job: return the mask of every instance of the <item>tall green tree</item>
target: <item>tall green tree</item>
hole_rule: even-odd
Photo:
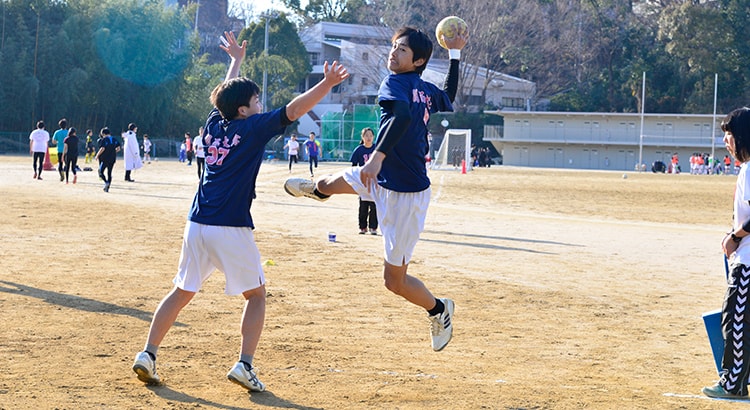
[[[269,20],[269,38],[268,57],[265,57],[265,35],[266,19],[251,24],[242,31],[238,37],[239,41],[248,40],[247,57],[244,66],[243,74],[251,78],[261,85],[264,67],[268,78],[268,90],[261,90],[267,93],[267,110],[285,104],[294,93],[298,85],[307,75],[311,70],[307,52],[299,37],[295,27],[287,18],[286,14],[281,14]],[[280,98],[275,98],[276,94],[281,94]]]

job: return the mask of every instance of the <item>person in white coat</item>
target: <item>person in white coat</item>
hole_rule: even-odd
[[[140,146],[138,142],[136,134],[137,130],[137,126],[133,123],[128,124],[128,130],[122,134],[124,148],[123,152],[125,167],[125,181],[131,182],[135,182],[131,177],[131,171],[136,170],[142,167],[142,161],[140,157]]]

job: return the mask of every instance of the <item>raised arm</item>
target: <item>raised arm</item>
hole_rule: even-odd
[[[465,46],[467,42],[467,36],[463,35],[457,35],[449,39],[444,36],[442,38],[449,50],[449,56],[450,60],[449,71],[446,76],[443,90],[448,94],[450,102],[453,102],[457,93],[459,78],[459,63],[461,51]]]
[[[336,61],[331,65],[326,61],[323,68],[324,74],[324,79],[322,80],[309,90],[293,99],[286,107],[286,114],[289,120],[294,121],[298,119],[308,112],[331,91],[333,87],[339,84],[349,76],[347,69]]]
[[[238,44],[233,32],[225,32],[223,37],[220,37],[222,44],[218,46],[229,55],[231,59],[230,64],[224,81],[226,81],[239,76],[241,64],[245,57],[247,44],[246,40],[243,40],[242,45]]]

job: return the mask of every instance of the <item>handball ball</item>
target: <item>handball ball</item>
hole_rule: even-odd
[[[436,27],[436,35],[439,45],[443,48],[447,49],[447,47],[443,41],[442,36],[450,39],[459,34],[465,36],[468,32],[468,25],[464,20],[456,16],[449,16],[441,20]]]

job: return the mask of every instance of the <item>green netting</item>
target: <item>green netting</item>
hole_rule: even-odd
[[[342,112],[329,112],[323,115],[321,119],[321,131],[320,140],[323,147],[323,158],[326,159],[348,161],[354,148],[359,145],[361,130],[366,127],[372,128],[377,136],[380,111],[378,105],[354,105],[352,109]]]

